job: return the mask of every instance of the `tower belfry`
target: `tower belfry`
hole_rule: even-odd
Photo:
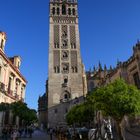
[[[84,88],[84,81],[83,77],[84,71],[80,53],[80,46],[79,31],[77,5],[77,0],[50,0],[50,21],[49,46],[49,69],[48,90],[48,121],[50,126],[53,126],[56,122],[60,121],[64,121],[64,117],[65,111],[68,106],[62,107],[62,103],[64,105],[72,100],[76,98],[78,98],[84,95],[86,90]]]

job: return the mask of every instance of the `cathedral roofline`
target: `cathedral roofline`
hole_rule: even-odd
[[[77,0],[50,0],[50,3],[68,3],[69,5],[69,3],[73,4],[77,4]]]

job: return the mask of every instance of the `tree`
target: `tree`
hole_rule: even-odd
[[[37,121],[36,111],[27,107],[27,104],[20,101],[19,102],[15,102],[11,104],[12,108],[12,111],[15,116],[19,116],[20,119],[25,121],[26,125],[28,125],[35,121]]]
[[[115,119],[117,123],[117,127],[119,138],[119,140],[123,140],[123,137],[121,131],[121,122],[125,115],[129,116],[133,116],[140,113],[140,91],[134,86],[126,84],[123,79],[119,79],[103,87],[101,87],[92,93],[92,99],[95,104],[96,109],[101,110],[104,115],[109,116],[110,116]]]
[[[77,124],[82,125],[80,124],[88,122],[90,126],[90,122],[93,121],[94,117],[94,106],[88,102],[87,101],[83,103],[75,106],[71,108],[71,109],[68,113],[66,117],[66,119],[68,123],[68,124],[73,125],[73,124]]]

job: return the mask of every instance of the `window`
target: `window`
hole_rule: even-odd
[[[67,48],[67,44],[68,46],[67,41],[68,40],[63,40],[63,45],[62,43],[63,47],[63,48]]]
[[[63,73],[68,73],[69,71],[69,64],[62,64],[62,67]]]
[[[68,95],[66,93],[64,96],[64,99],[68,99]]]
[[[66,5],[64,3],[62,6],[62,15],[66,15]]]
[[[78,71],[77,67],[76,66],[71,68],[72,69],[72,73],[77,73]]]
[[[60,9],[58,7],[57,9],[57,15],[61,14],[60,13]]]
[[[4,41],[2,38],[1,43],[1,47],[0,45],[1,49],[3,49],[3,45]]]
[[[22,86],[21,88],[21,99],[23,96],[23,92],[24,88]]]
[[[62,36],[64,38],[68,37],[67,36],[67,35],[66,31],[63,31]]]
[[[71,10],[72,9],[68,8],[68,15],[71,15]]]
[[[55,7],[53,7],[52,12],[53,15],[55,15]]]
[[[133,76],[134,81],[136,86],[137,86],[138,89],[140,89],[140,81],[138,72],[136,72]]]
[[[75,50],[76,48],[76,44],[74,42],[73,46]]]
[[[76,49],[76,44],[75,43],[71,43],[71,49]]]
[[[62,58],[63,60],[67,60],[68,58],[68,52],[64,51],[62,53]]]
[[[18,70],[20,67],[20,62],[18,62]]]
[[[76,66],[75,69],[75,73],[79,72],[78,71]]]
[[[68,79],[66,77],[64,80],[64,84],[67,84],[68,83]]]
[[[55,66],[54,69],[54,73],[60,73],[60,69],[59,66]]]
[[[9,77],[8,89],[9,91],[11,87],[11,78]]]
[[[59,48],[59,43],[54,43],[54,48]]]
[[[75,9],[73,7],[72,12],[72,14],[75,15]]]

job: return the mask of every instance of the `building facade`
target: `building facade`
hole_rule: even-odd
[[[39,96],[38,103],[38,113],[39,127],[42,129],[47,128],[47,115],[48,117],[47,112],[47,103],[48,99],[47,101],[48,87],[48,81],[46,81],[46,89],[45,93],[41,96]]]
[[[20,72],[21,58],[18,56],[16,56],[8,58],[5,53],[4,49],[5,49],[6,38],[6,34],[4,32],[0,31],[0,103],[10,103],[8,104],[15,102],[20,101],[24,102],[25,94],[26,85],[27,81],[26,80]],[[5,123],[10,124],[12,120],[11,119],[11,115],[13,115],[9,112],[7,112],[7,123],[5,120]],[[2,113],[2,115],[0,112],[0,120],[1,126],[4,121],[6,114]]]
[[[50,0],[50,31],[49,36],[50,40],[49,45],[49,68],[48,89],[48,127],[52,127],[58,125],[58,122],[65,122],[65,115],[67,111],[68,111],[70,107],[70,101],[83,96],[87,93],[86,84],[86,78],[84,70],[84,67],[81,60],[80,49],[79,27],[78,20],[78,11],[77,0]]]
[[[105,65],[103,69],[100,63],[99,64],[98,68],[94,68],[94,70],[93,71],[89,71],[86,73],[87,77],[87,84],[88,90],[89,92],[95,89],[96,88],[114,81],[115,79],[122,78],[129,84],[135,85],[139,90],[140,88],[140,44],[139,40],[133,48],[133,53],[132,55],[127,61],[123,62],[118,61],[117,64],[118,65],[114,68],[110,67],[108,70],[106,66]]]

